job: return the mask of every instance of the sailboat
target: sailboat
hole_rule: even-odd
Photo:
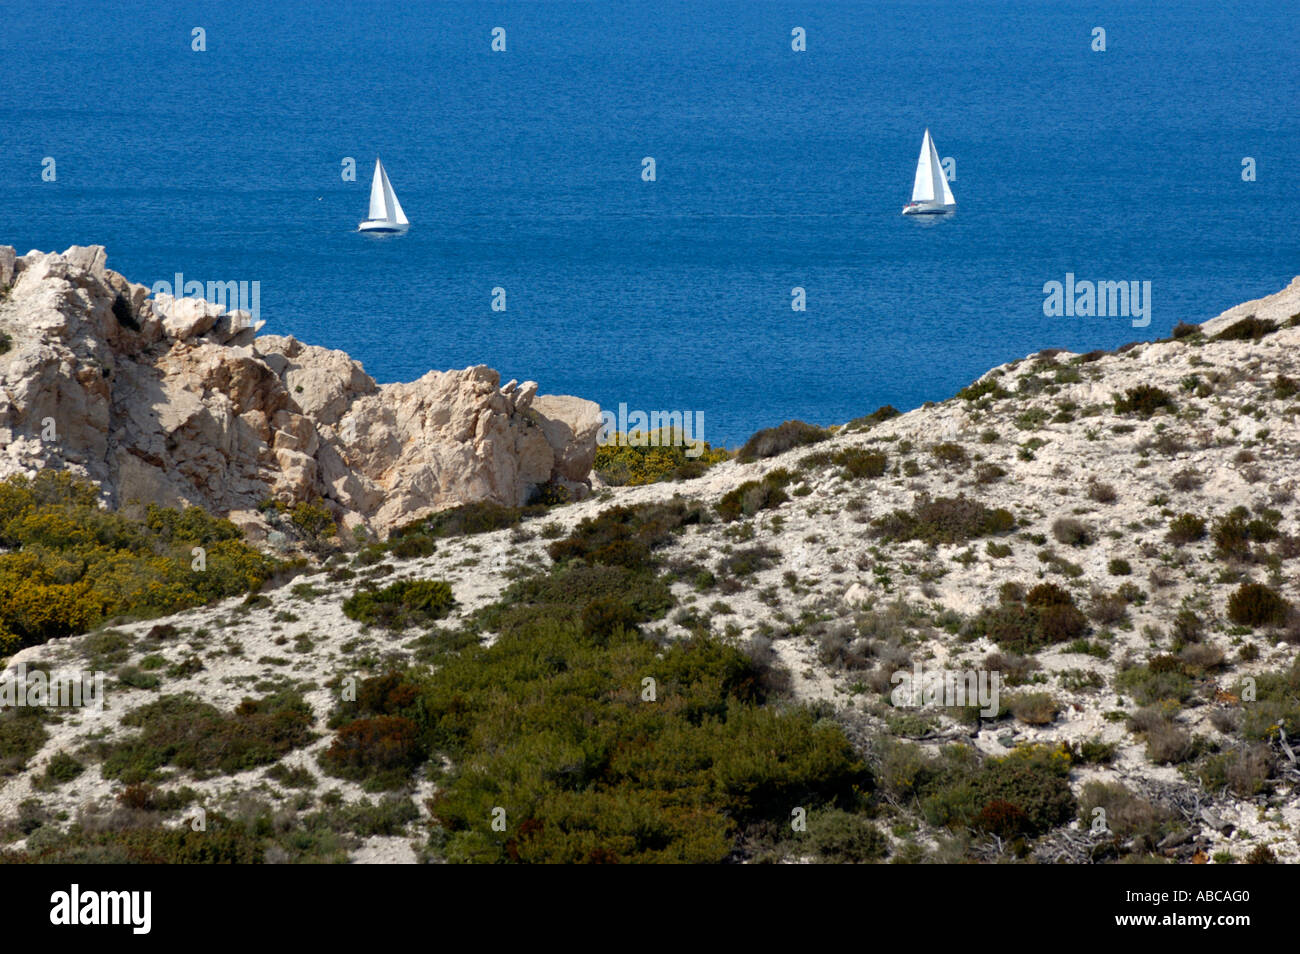
[[[955,200],[951,191],[928,127],[925,132],[916,169],[912,199],[902,210],[903,215],[931,215],[955,212]]]
[[[408,229],[409,223],[393,190],[385,169],[377,157],[370,195],[368,219],[358,224],[358,231],[387,233],[392,232],[403,232]]]

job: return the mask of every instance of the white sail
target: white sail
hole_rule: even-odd
[[[928,128],[924,136],[915,174],[912,202],[931,202],[935,199],[934,182],[930,157],[931,147],[931,140]],[[372,190],[372,210],[374,200]]]
[[[929,135],[927,130],[927,139],[929,139],[929,145],[933,174],[936,185],[934,190],[937,197],[941,195],[943,204],[947,206],[955,206],[955,199],[950,189],[947,177],[943,169],[942,164],[933,140]]]
[[[389,219],[388,211],[386,206],[384,184],[386,177],[379,159],[377,159],[370,195],[368,220],[375,221],[383,221]]]
[[[927,127],[925,132],[916,170],[912,198],[912,202],[937,203],[946,206],[954,206],[955,202],[931,135]]]
[[[408,225],[409,223],[391,185],[385,170],[380,167],[383,180],[383,189],[388,209],[388,220],[400,225]]]

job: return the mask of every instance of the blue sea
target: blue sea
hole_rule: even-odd
[[[702,411],[705,440],[734,446],[756,429],[794,418],[830,425],[890,404],[903,409],[946,397],[993,365],[1049,346],[1083,350],[1166,336],[1177,321],[1201,321],[1240,301],[1276,291],[1300,271],[1296,170],[1300,164],[1300,8],[1289,2],[937,2],[620,2],[116,2],[73,4],[39,1],[4,4],[0,33],[0,243],[44,250],[103,243],[111,266],[133,280],[258,281],[265,330],[348,351],[384,383],[482,362],[550,393],[580,394],[613,409]],[[1151,324],[1140,329],[1123,317],[1045,317],[1043,284],[1066,278],[1151,282]],[[925,128],[955,165],[956,216],[925,224],[902,217]],[[386,240],[357,234],[379,154],[413,228]],[[506,52],[491,51],[494,27],[505,29]],[[806,290],[806,311],[791,309],[793,287]],[[791,50],[794,27],[806,31],[806,52]],[[643,158],[654,157],[656,181],[642,181]],[[1255,160],[1256,181],[1242,181],[1244,158]],[[505,289],[505,311],[492,310],[493,288]],[[356,181],[342,179],[345,158],[355,159]],[[45,157],[54,159],[55,181],[42,181]],[[1105,29],[1105,51],[1093,50],[1095,27]],[[202,28],[206,50],[192,50],[194,28]]]

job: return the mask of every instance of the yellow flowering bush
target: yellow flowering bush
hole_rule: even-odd
[[[83,632],[114,616],[158,616],[259,587],[279,564],[243,542],[239,528],[198,508],[174,509],[149,506],[142,519],[100,508],[96,486],[63,472],[45,471],[32,478],[17,476],[0,483],[0,580],[0,656],[55,638]]]
[[[597,448],[593,468],[605,483],[613,486],[646,484],[663,481],[687,479],[699,476],[716,463],[729,459],[731,454],[723,448],[713,448],[701,441],[698,454],[692,456],[687,453],[697,448],[685,446],[684,437],[671,427],[652,432],[617,433],[610,442]]]

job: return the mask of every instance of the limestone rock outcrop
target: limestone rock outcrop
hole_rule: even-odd
[[[289,503],[321,499],[345,527],[363,524],[381,533],[402,522],[459,503],[487,500],[510,505],[524,504],[545,484],[559,484],[576,497],[586,494],[600,420],[598,405],[575,397],[538,395],[536,382],[500,384],[498,373],[485,366],[428,373],[414,382],[379,385],[348,354],[273,335],[259,336],[247,312],[231,312],[201,299],[156,296],[107,268],[104,248],[75,246],[60,254],[33,252],[21,256],[0,245],[0,329],[11,342],[0,358],[0,477],[63,466],[98,482],[108,503],[198,504],[249,526],[258,526],[258,506],[270,497]]]

